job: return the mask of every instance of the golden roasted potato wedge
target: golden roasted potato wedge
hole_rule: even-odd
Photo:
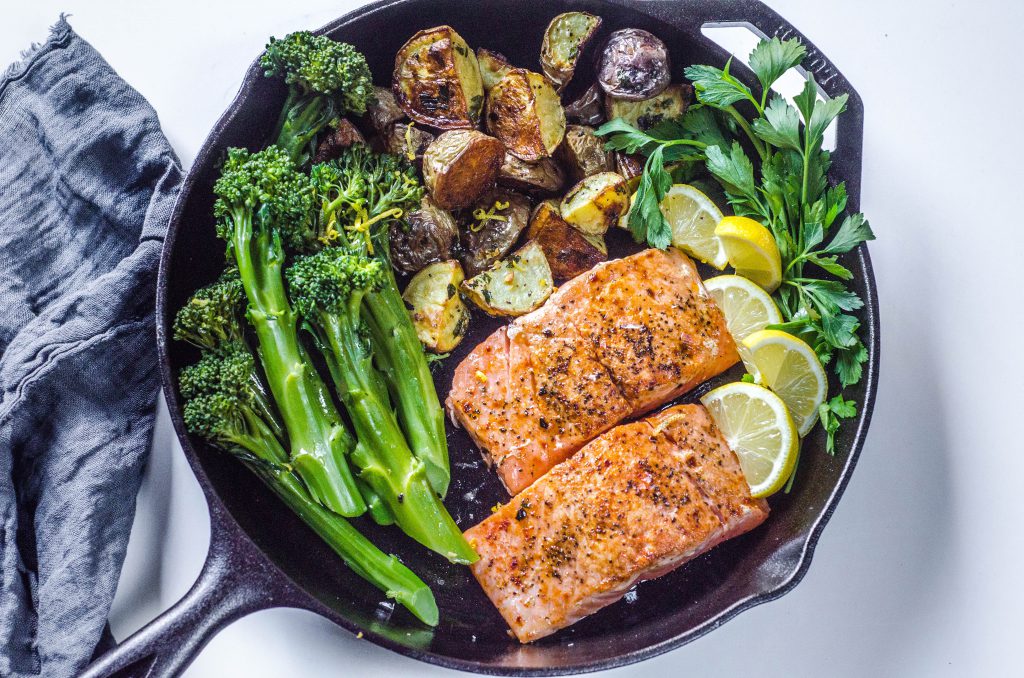
[[[565,221],[586,235],[603,235],[613,225],[629,207],[630,192],[625,177],[614,172],[603,172],[588,177],[579,182],[566,194],[560,205],[560,214]]]
[[[461,36],[451,26],[439,26],[416,33],[397,53],[393,75],[393,86],[399,105],[413,121],[441,129],[472,129],[478,124],[484,99],[483,85],[477,58]]]
[[[392,124],[383,137],[385,149],[388,153],[404,157],[411,162],[420,163],[427,147],[431,144],[435,138],[433,134],[415,126],[413,122],[399,123]]]
[[[564,280],[572,278],[586,271],[607,258],[607,249],[601,236],[587,236],[564,221],[560,216],[558,203],[552,199],[539,204],[534,211],[526,234],[529,239],[538,243],[544,252],[555,280]]]
[[[506,73],[513,68],[505,56],[500,53],[484,48],[478,48],[477,53],[477,58],[480,69],[484,89],[488,91],[503,78]]]
[[[491,268],[462,283],[462,290],[468,299],[488,314],[496,316],[520,316],[538,308],[552,293],[554,284],[550,267],[543,251],[538,243],[530,241],[507,259],[498,262]]]
[[[462,252],[460,257],[467,275],[473,276],[485,270],[508,253],[528,225],[531,211],[531,203],[525,196],[508,189],[498,188],[486,194],[474,204],[473,209],[468,216],[468,223],[462,229],[461,238]]]
[[[578,125],[569,125],[566,129],[565,138],[556,152],[556,157],[566,169],[569,176],[573,182],[577,182],[589,176],[602,172],[615,170],[613,154],[604,149],[604,140],[596,136],[592,128]]]
[[[505,75],[488,93],[486,121],[487,129],[506,145],[507,150],[521,159],[530,162],[551,156],[562,140],[565,130],[565,114],[558,95],[545,76],[523,69],[514,68],[508,71]]]
[[[584,48],[598,30],[602,22],[601,18],[585,12],[568,12],[556,16],[549,24],[545,32],[542,45],[540,59],[543,72],[561,90],[572,78]]]
[[[692,93],[692,87],[688,85],[671,85],[661,93],[651,98],[638,101],[627,100],[610,97],[606,98],[606,111],[609,119],[621,118],[641,130],[646,130],[664,120],[676,118],[682,116],[685,112]]]
[[[506,153],[503,164],[500,169],[497,181],[500,185],[538,195],[554,195],[561,191],[565,183],[565,174],[559,164],[550,158],[544,158],[535,162],[527,162],[522,160],[510,153]]]
[[[476,130],[450,130],[439,135],[424,151],[422,166],[424,183],[436,203],[444,209],[455,209],[469,206],[494,185],[505,154],[505,148],[501,142]]]
[[[431,264],[414,275],[403,293],[403,298],[408,309],[419,339],[427,350],[437,353],[446,353],[454,349],[461,341],[467,332],[471,314],[462,300],[458,290],[464,279],[462,268],[457,261],[449,260]]]

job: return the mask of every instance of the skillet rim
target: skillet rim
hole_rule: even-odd
[[[497,666],[403,645],[358,624],[319,601],[276,564],[236,520],[213,486],[186,431],[175,388],[169,348],[171,339],[168,311],[169,268],[185,210],[200,173],[197,169],[215,161],[216,142],[251,96],[255,85],[263,76],[257,56],[250,65],[236,94],[209,132],[187,173],[173,207],[161,253],[157,279],[156,328],[161,385],[176,436],[207,500],[211,523],[211,543],[226,539],[229,547],[240,540],[263,559],[265,565],[273,570],[280,595],[272,606],[291,606],[312,611],[380,646],[402,655],[437,666],[487,675],[516,676],[520,675],[541,676],[571,675],[621,667],[655,657],[682,646],[714,630],[744,611],[779,598],[793,590],[806,575],[822,532],[832,516],[848,484],[864,446],[874,407],[879,377],[880,323],[876,281],[867,245],[860,245],[856,251],[857,260],[864,272],[865,303],[863,311],[864,326],[868,331],[866,345],[869,357],[864,370],[865,389],[850,447],[836,483],[818,517],[812,524],[802,545],[797,566],[779,585],[740,599],[702,624],[692,627],[660,642],[614,657],[552,667]],[[389,8],[424,0],[378,0],[357,8],[315,30],[317,34],[330,33],[344,25]],[[774,17],[774,12],[758,1],[740,0],[732,4],[746,8],[759,7]],[[610,1],[637,11],[644,11],[639,2]],[[856,91],[848,85],[849,96],[862,106]],[[859,168],[855,176],[859,204],[860,177]],[[861,129],[857,162],[863,145],[863,133]],[[663,0],[650,5],[671,4]]]

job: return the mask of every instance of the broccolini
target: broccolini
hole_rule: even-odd
[[[371,72],[364,56],[351,45],[335,41],[327,37],[302,31],[290,34],[279,40],[272,37],[260,62],[268,77],[281,76],[289,87],[287,99],[272,137],[274,144],[285,150],[298,166],[304,166],[312,155],[317,135],[333,120],[347,113],[363,115],[373,91]]]
[[[309,360],[308,352],[299,340],[296,317],[285,291],[283,268],[285,260],[284,242],[301,237],[312,206],[308,177],[298,172],[286,152],[272,146],[255,154],[239,148],[230,149],[222,173],[214,187],[218,235],[227,242],[228,253],[235,261],[248,304],[247,315],[259,342],[259,353],[268,384],[288,435],[291,463],[315,500],[335,512],[347,516],[361,515],[367,508],[346,459],[355,444],[332,401],[328,389]]]

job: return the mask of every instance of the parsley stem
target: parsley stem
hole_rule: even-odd
[[[723,109],[736,121],[738,126],[742,129],[750,139],[762,162],[767,161],[767,152],[762,142],[754,133],[750,125],[741,113],[735,107],[731,105]]]
[[[702,149],[707,149],[707,144],[700,141],[688,139],[675,139],[661,142],[663,147],[667,147],[681,145],[691,146]]]

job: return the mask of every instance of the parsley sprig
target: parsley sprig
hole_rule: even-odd
[[[860,322],[854,314],[864,303],[846,284],[854,275],[838,258],[875,236],[862,213],[846,214],[847,198],[845,183],[829,186],[830,153],[822,148],[825,129],[846,109],[847,95],[820,101],[814,76],[808,73],[803,90],[791,104],[771,89],[781,76],[801,63],[807,52],[799,40],[762,40],[751,53],[749,63],[761,87],[753,89],[730,73],[731,59],[722,69],[704,65],[690,66],[684,73],[693,83],[698,102],[679,119],[666,121],[644,133],[618,118],[607,123],[596,132],[605,136],[607,149],[643,154],[647,159],[627,223],[636,240],[663,249],[671,243],[671,231],[658,206],[673,183],[666,163],[701,162],[722,187],[735,213],[764,223],[773,233],[782,259],[783,283],[774,296],[786,322],[775,327],[801,337],[813,347],[823,364],[830,364],[843,388],[859,383],[868,352],[858,333]],[[856,404],[839,394],[818,408],[830,453],[834,453],[834,438],[842,420],[856,416]],[[737,106],[755,112],[749,119]],[[754,150],[753,161],[745,148]]]

